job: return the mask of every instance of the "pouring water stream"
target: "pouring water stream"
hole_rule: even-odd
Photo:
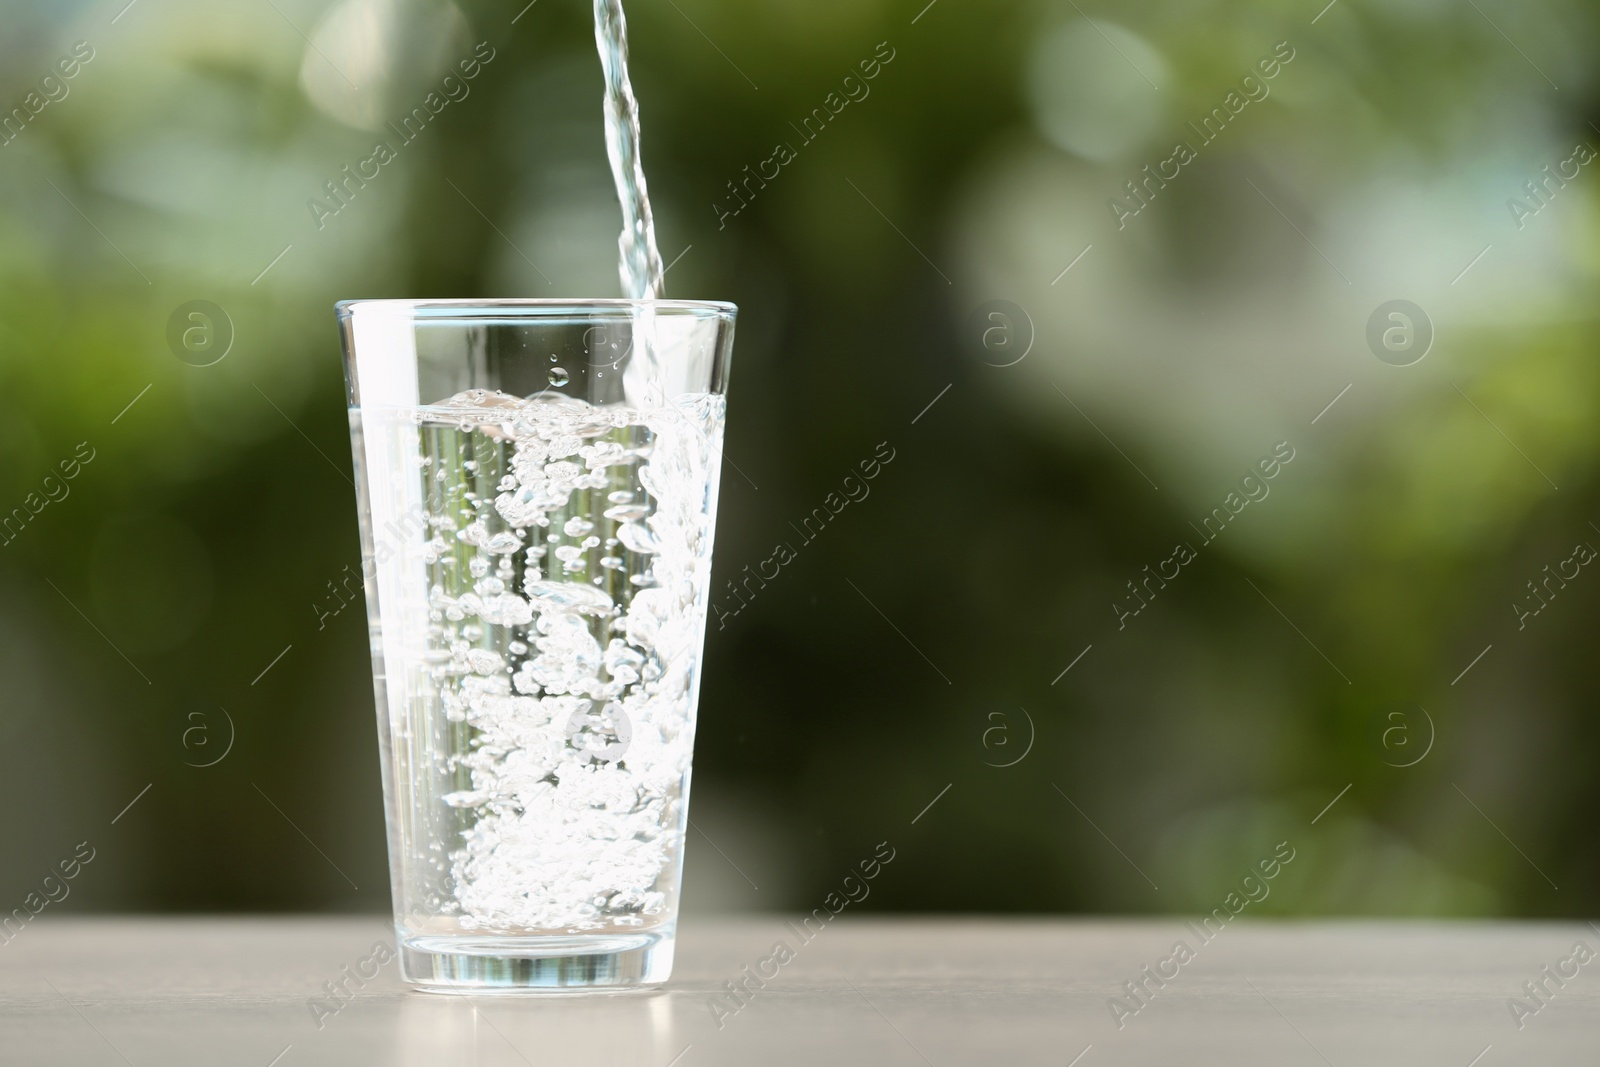
[[[604,110],[607,151],[624,219],[619,241],[619,270],[624,296],[633,300],[659,299],[663,294],[663,271],[640,153],[640,128],[637,101],[628,75],[626,25],[621,0],[594,0],[595,34],[606,85]]]

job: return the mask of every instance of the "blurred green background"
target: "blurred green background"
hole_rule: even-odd
[[[708,633],[685,903],[690,911],[809,909],[883,839],[899,857],[863,908],[1015,912],[1209,911],[1280,840],[1298,852],[1259,910],[1310,914],[1583,915],[1600,899],[1595,640],[1600,583],[1573,550],[1600,541],[1594,164],[1600,8],[1576,2],[1177,0],[1136,6],[987,0],[640,0],[629,5],[634,69],[669,296],[733,299],[740,307],[716,560],[718,599],[885,442],[895,458],[745,609]],[[320,617],[359,554],[333,301],[352,297],[615,296],[618,211],[606,164],[590,10],[578,0],[497,3],[354,0],[19,2],[0,3],[0,102],[13,114],[0,155],[0,507],[15,519],[0,538],[0,910],[9,910],[84,839],[98,856],[74,887],[77,910],[387,910],[384,837],[366,636],[360,608]],[[409,144],[389,130],[483,42],[493,57]],[[1423,308],[1402,367],[1368,347],[1368,320],[1391,299]],[[307,206],[381,139],[397,151],[331,215]],[[218,304],[230,325],[174,349],[168,320],[194,299]],[[1242,476],[1283,441],[1293,453],[1262,500],[1232,505]],[[1186,541],[1197,555],[1139,611],[1131,590]],[[795,153],[775,178],[730,192],[783,143]],[[1210,544],[1197,529],[1216,506],[1240,512]],[[808,141],[799,126],[819,107],[829,121]]]

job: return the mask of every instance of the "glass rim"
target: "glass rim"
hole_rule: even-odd
[[[379,298],[342,300],[335,303],[336,314],[341,318],[347,318],[357,312],[398,315],[411,318],[437,315],[441,317],[464,316],[486,313],[491,315],[536,317],[543,314],[576,313],[599,311],[618,311],[637,312],[648,308],[663,312],[698,314],[730,319],[737,314],[737,305],[727,301],[668,299],[584,298],[470,298],[450,299],[432,298],[418,299]]]

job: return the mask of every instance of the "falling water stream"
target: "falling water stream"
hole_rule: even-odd
[[[657,245],[646,181],[641,161],[638,105],[629,79],[626,23],[620,0],[595,0],[595,35],[606,84],[604,109],[607,150],[624,219],[619,241],[619,270],[624,296],[630,299],[657,299],[663,295],[663,267]]]

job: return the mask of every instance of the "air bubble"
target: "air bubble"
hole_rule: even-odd
[[[621,523],[634,523],[648,516],[648,508],[644,505],[628,503],[630,504],[620,504],[607,509],[603,513],[605,518]]]

